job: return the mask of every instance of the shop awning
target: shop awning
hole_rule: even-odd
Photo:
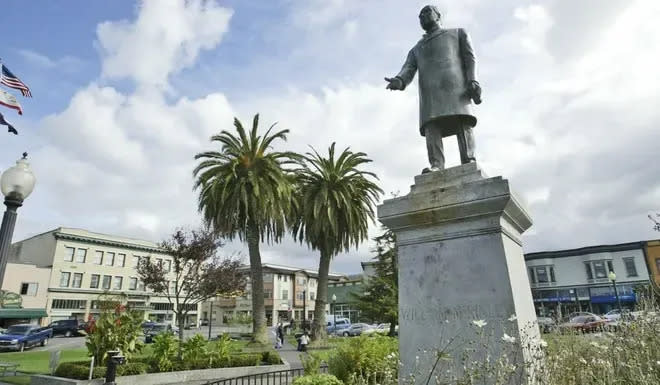
[[[0,319],[23,319],[36,318],[47,317],[46,309],[34,308],[18,308],[8,309],[4,309],[0,309]]]

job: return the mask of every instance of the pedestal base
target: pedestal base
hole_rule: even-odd
[[[455,360],[467,347],[468,341],[481,339],[485,346],[469,345],[477,350],[469,354],[470,360],[483,359],[490,353],[490,361],[496,360],[503,350],[513,351],[520,362],[526,353],[520,346],[520,340],[538,339],[539,335],[531,293],[522,251],[521,234],[532,225],[530,217],[511,191],[507,180],[500,177],[488,178],[479,170],[475,162],[437,172],[416,176],[410,195],[385,201],[378,209],[379,220],[396,233],[399,252],[399,326],[400,355],[403,365],[400,375],[400,384],[409,383],[408,374],[415,373],[418,383],[425,383],[434,361],[433,351],[438,349],[448,351]],[[433,373],[442,377],[444,373]]]

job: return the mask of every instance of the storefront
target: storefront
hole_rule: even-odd
[[[0,290],[0,327],[6,328],[12,325],[25,323],[42,325],[42,319],[46,319],[47,315],[46,310],[42,308],[22,308],[22,296],[16,293],[4,290]]]
[[[532,290],[533,298],[537,315],[547,317],[562,318],[573,312],[585,311],[597,314],[604,314],[618,306],[616,297],[612,284],[607,286],[583,287],[564,289],[536,289]],[[622,307],[632,309],[636,302],[636,297],[632,285],[627,284],[617,285],[617,289]]]

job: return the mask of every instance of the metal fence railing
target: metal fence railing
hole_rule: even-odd
[[[216,380],[212,380],[206,383],[206,385],[288,385],[292,383],[293,379],[304,375],[304,371],[301,367],[300,369],[291,369],[265,373],[255,374],[231,378]],[[327,373],[327,365],[320,366],[321,373]]]

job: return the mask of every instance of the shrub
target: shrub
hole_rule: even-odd
[[[142,344],[138,339],[141,329],[141,325],[143,317],[143,313],[129,310],[117,300],[101,300],[102,311],[98,320],[90,322],[86,339],[86,346],[90,355],[94,357],[97,364],[105,364],[107,356],[107,351],[119,349],[128,360],[135,353],[141,350]]]
[[[117,369],[117,376],[126,376],[135,375],[146,374],[148,370],[148,366],[146,363],[136,362],[133,361],[120,366]]]
[[[274,351],[266,351],[262,353],[262,362],[269,365],[277,365],[282,363],[280,355],[276,352]]]
[[[55,371],[55,376],[73,379],[87,380],[89,375],[89,361],[86,365],[82,365],[78,363],[65,362],[60,364],[59,364]],[[95,365],[93,372],[93,378],[104,378],[106,373],[106,368],[102,366],[96,367]]]
[[[313,375],[304,375],[306,376],[296,378],[293,382],[293,385],[343,385],[343,382],[333,375],[329,374],[317,374]]]
[[[237,350],[236,346],[231,340],[228,334],[224,333],[218,340],[214,342],[209,344],[207,351],[209,360],[209,367],[221,367],[228,366],[231,354]]]
[[[262,358],[262,354],[258,353],[259,354],[239,354],[231,356],[229,364],[229,367],[254,366],[258,366],[261,362]]]
[[[340,380],[347,384],[353,384],[357,379],[364,378],[368,378],[376,383],[382,383],[383,377],[396,378],[398,360],[395,358],[398,353],[397,339],[384,336],[376,336],[370,337],[362,336],[357,338],[347,339],[337,346],[334,352],[331,352],[328,358],[328,367],[329,373],[334,375]]]
[[[164,372],[171,371],[174,366],[174,362],[177,352],[178,342],[174,336],[170,333],[163,333],[154,337],[154,342],[151,356],[150,357],[151,363],[155,371]]]
[[[322,357],[317,353],[309,353],[307,356],[301,355],[301,361],[305,375],[308,376],[320,374],[320,366],[322,362]]]
[[[206,360],[208,356],[207,353],[207,341],[201,334],[197,334],[192,337],[188,338],[186,341],[182,343],[182,357],[183,361],[193,362]]]

